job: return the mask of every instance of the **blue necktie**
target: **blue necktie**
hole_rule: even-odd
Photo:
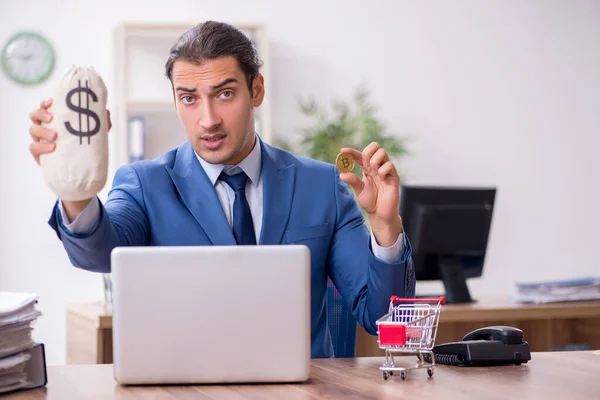
[[[235,198],[233,210],[233,230],[234,236],[238,245],[256,245],[256,239],[252,217],[249,205],[246,198],[245,191],[246,183],[248,178],[246,174],[242,170],[242,172],[231,176],[224,173],[221,173],[220,179],[226,182],[235,192]]]

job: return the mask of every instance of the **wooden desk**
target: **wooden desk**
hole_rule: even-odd
[[[552,304],[519,304],[511,302],[504,298],[490,298],[481,300],[475,303],[445,305],[442,310],[436,340],[436,344],[462,340],[463,336],[473,330],[484,326],[503,325],[513,326],[523,330],[524,338],[529,343],[531,351],[538,352],[559,350],[568,345],[585,345],[592,349],[600,348],[600,301],[560,303]],[[385,353],[377,347],[377,338],[367,334],[364,330],[358,329],[356,356],[379,356]]]
[[[67,306],[66,331],[67,340],[66,347],[67,354],[66,357],[67,364],[109,364],[113,362],[112,339],[112,311],[111,307],[101,302],[92,303],[72,304]]]
[[[442,311],[436,343],[441,343],[461,340],[466,333],[483,326],[498,325],[509,325],[522,329],[532,351],[548,351],[570,344],[585,344],[593,349],[600,348],[600,302],[587,302],[534,305],[514,304],[505,299],[495,299],[491,298],[466,305],[445,305]],[[71,304],[67,310],[67,364],[77,364],[112,363],[112,314],[110,308],[101,303]],[[376,336],[369,335],[360,327],[357,334],[356,357],[382,356],[384,352],[378,348]]]
[[[7,396],[10,400],[61,399],[171,399],[175,398],[214,399],[218,398],[253,399],[313,399],[332,398],[355,399],[361,398],[466,399],[567,399],[572,400],[597,398],[600,391],[600,355],[595,355],[591,352],[555,352],[551,353],[533,353],[530,363],[519,366],[476,368],[453,367],[440,365],[436,367],[434,377],[428,378],[425,370],[412,371],[405,382],[395,375],[386,382],[378,369],[382,362],[382,358],[329,359],[313,360],[310,381],[300,384],[240,385],[217,385],[121,386],[114,381],[112,365],[89,365],[52,367],[48,368],[49,380],[46,388],[30,390]],[[397,357],[397,364],[412,364],[415,358]]]

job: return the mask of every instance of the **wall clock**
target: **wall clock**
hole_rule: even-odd
[[[30,31],[21,31],[12,36],[7,42],[2,49],[1,60],[2,69],[9,78],[18,83],[24,85],[33,85],[41,83],[49,77],[53,70],[55,65],[55,53],[53,48],[49,41],[40,34]]]

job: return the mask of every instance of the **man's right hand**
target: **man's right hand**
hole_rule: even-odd
[[[54,151],[56,146],[55,141],[57,137],[57,132],[42,126],[42,122],[47,123],[52,122],[53,116],[48,110],[52,104],[53,99],[46,99],[40,103],[40,107],[32,111],[30,114],[31,125],[29,131],[33,141],[30,145],[30,152],[38,166],[40,163],[40,155],[50,153]],[[91,199],[77,201],[65,201],[61,200],[64,209],[68,217],[70,222],[74,221],[89,203]],[[112,126],[110,118],[110,113],[107,109],[107,118],[109,129],[110,130]]]

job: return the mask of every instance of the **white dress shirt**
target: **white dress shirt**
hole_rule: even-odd
[[[246,195],[252,216],[257,244],[259,240],[262,228],[263,200],[263,181],[261,171],[261,148],[257,139],[256,143],[250,154],[243,160],[235,166],[208,163],[196,154],[197,158],[215,189],[230,227],[233,227],[233,209],[235,198],[235,193],[227,183],[218,179],[222,171],[230,175],[238,173],[240,169],[245,172],[249,179],[246,185]],[[80,234],[89,234],[94,230],[98,222],[100,211],[98,198],[96,196],[72,223],[70,222],[60,201],[59,207],[64,225],[70,232]],[[371,231],[371,242],[374,256],[384,262],[391,263],[396,263],[400,261],[403,253],[405,236],[402,232],[395,243],[390,247],[382,247],[378,245]]]

